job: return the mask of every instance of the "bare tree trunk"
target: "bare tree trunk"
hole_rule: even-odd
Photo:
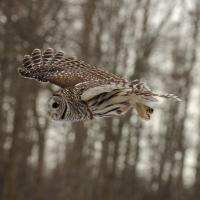
[[[23,93],[21,92],[22,93],[17,93],[16,99],[18,99],[18,100],[15,105],[15,113],[14,124],[14,128],[12,136],[12,141],[9,153],[9,158],[5,176],[6,177],[5,181],[5,185],[3,193],[3,200],[13,200],[17,199],[17,192],[16,185],[17,187],[16,181],[18,166],[18,157],[20,141],[20,135],[25,131],[25,127],[21,124],[23,124],[23,119],[27,118],[26,117],[26,110],[24,109],[26,104]],[[19,91],[22,85],[19,81],[17,92],[18,91]],[[23,91],[26,93],[26,90]]]
[[[112,124],[112,119],[108,119],[106,125],[105,123],[104,138],[102,145],[101,158],[99,166],[98,179],[97,177],[98,183],[98,189],[97,196],[99,199],[109,199],[110,191],[110,185],[108,184],[109,178],[109,169],[108,165],[109,153],[109,145],[112,139],[113,135]]]

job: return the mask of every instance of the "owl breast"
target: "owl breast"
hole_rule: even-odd
[[[92,114],[88,108],[88,106],[86,102],[82,101],[78,92],[73,88],[69,89],[62,89],[54,94],[54,96],[60,96],[64,102],[63,105],[64,105],[61,113],[56,113],[56,114],[61,117],[57,120],[74,121],[82,121],[86,120],[91,119],[93,118]]]
[[[72,121],[84,121],[90,119],[94,118],[93,117],[92,114],[89,110],[87,104],[80,100],[78,101],[72,101],[74,102],[68,101],[67,104],[67,108],[65,114],[63,116],[63,120]]]

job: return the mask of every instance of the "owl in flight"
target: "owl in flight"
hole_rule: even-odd
[[[61,51],[54,53],[53,49],[49,48],[42,53],[38,48],[34,50],[31,55],[25,55],[22,66],[18,70],[21,76],[31,79],[35,79],[39,81],[52,83],[60,87],[60,90],[55,93],[48,101],[48,111],[51,118],[55,120],[81,121],[95,118],[119,116],[124,114],[130,110],[135,109],[141,118],[148,120],[153,112],[153,108],[146,105],[148,102],[157,100],[155,97],[171,98],[175,100],[180,101],[178,97],[172,94],[159,94],[154,92],[149,89],[141,82],[139,80],[129,81],[104,70],[85,63],[73,57],[65,57],[63,52]]]

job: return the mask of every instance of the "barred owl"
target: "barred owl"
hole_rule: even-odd
[[[18,70],[21,76],[31,79],[35,79],[39,81],[52,83],[60,87],[60,90],[55,93],[48,101],[48,111],[51,118],[55,120],[81,121],[95,118],[104,117],[120,116],[126,113],[131,109],[135,109],[141,118],[146,119],[150,119],[150,115],[153,113],[153,109],[146,104],[150,101],[156,101],[156,97],[171,98],[178,101],[180,100],[178,97],[172,94],[157,94],[146,87],[144,83],[138,80],[130,81],[124,79],[118,76],[104,70],[85,63],[73,57],[66,58],[61,50],[60,52],[54,53],[53,49],[49,48],[42,53],[38,48],[34,50],[31,55],[25,55],[22,66]]]

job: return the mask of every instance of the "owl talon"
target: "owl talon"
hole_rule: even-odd
[[[149,107],[147,111],[151,114],[152,114],[154,110],[152,110],[154,109]]]

